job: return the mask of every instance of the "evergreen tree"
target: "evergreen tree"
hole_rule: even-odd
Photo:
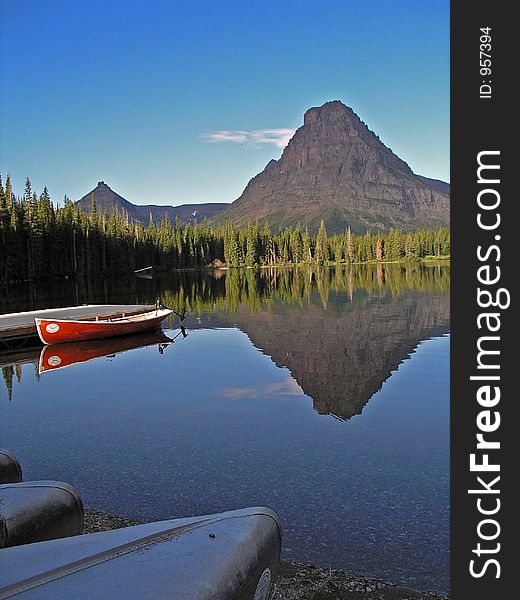
[[[347,231],[346,238],[346,244],[347,258],[349,263],[352,263],[354,258],[353,244],[352,235],[350,227],[349,226]]]
[[[311,240],[309,233],[307,226],[302,237],[303,255],[303,262],[309,262],[313,259],[312,255]]]
[[[383,258],[383,240],[379,237],[378,237],[376,245],[376,260],[381,261]]]
[[[304,243],[302,234],[299,223],[294,230],[290,232],[290,239],[292,259],[294,263],[298,264],[304,261]]]
[[[248,267],[253,267],[258,265],[258,248],[259,244],[258,235],[258,223],[256,223],[256,227],[251,223],[249,223],[247,229],[246,247],[245,260],[245,265]]]
[[[317,236],[316,242],[315,255],[315,259],[318,264],[322,265],[329,260],[329,251],[327,234],[325,224],[322,218],[320,225]]]

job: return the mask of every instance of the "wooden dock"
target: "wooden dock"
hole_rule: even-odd
[[[36,317],[62,319],[68,319],[81,320],[115,318],[122,315],[131,315],[143,312],[154,310],[155,305],[84,305],[80,306],[39,310],[5,314],[0,315],[0,343],[27,337],[37,335],[34,318]]]

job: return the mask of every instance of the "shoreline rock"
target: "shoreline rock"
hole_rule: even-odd
[[[448,600],[448,596],[429,592],[422,592],[397,586],[378,579],[348,574],[340,570],[322,568],[294,561],[282,560],[280,566],[276,584],[276,590],[272,600]],[[84,533],[92,533],[141,524],[143,521],[118,516],[92,509],[85,509]]]

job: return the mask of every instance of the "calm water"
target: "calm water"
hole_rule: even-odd
[[[88,507],[148,520],[215,512],[262,504],[273,508],[283,521],[285,557],[365,574],[422,589],[446,591],[449,586],[449,267],[395,267],[354,270],[231,272],[214,275],[185,273],[152,280],[133,279],[125,282],[93,281],[79,285],[68,283],[0,292],[1,312],[91,302],[154,302],[157,297],[176,310],[187,306],[186,332],[168,345],[156,335],[103,343],[76,352],[76,360],[101,355],[51,372],[37,373],[41,347],[10,349],[0,355],[5,384],[0,389],[0,442],[20,458],[26,479],[59,479],[75,485]],[[170,339],[180,331],[177,318],[163,328]]]

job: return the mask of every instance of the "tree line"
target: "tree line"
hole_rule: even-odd
[[[86,212],[66,197],[62,207],[53,202],[46,187],[39,194],[33,190],[30,180],[26,179],[23,195],[18,196],[14,193],[9,175],[4,185],[0,175],[0,280],[6,281],[46,279],[55,277],[121,274],[150,266],[160,270],[208,267],[215,264],[224,264],[229,267],[281,266],[302,264],[319,265],[381,261],[419,260],[428,257],[447,257],[450,253],[450,234],[447,228],[431,229],[409,232],[393,229],[386,233],[367,233],[362,236],[353,235],[348,228],[344,233],[328,236],[324,222],[314,236],[298,225],[272,232],[268,223],[250,223],[240,230],[230,223],[215,228],[206,221],[183,224],[177,219],[172,223],[167,216],[158,224],[151,219],[147,224],[130,220],[126,212],[99,210],[93,194],[90,211]]]

